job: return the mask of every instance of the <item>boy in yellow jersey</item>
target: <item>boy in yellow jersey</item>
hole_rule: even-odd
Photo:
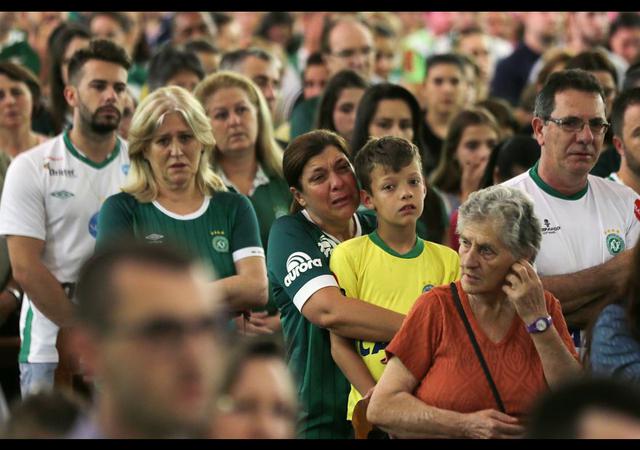
[[[330,267],[340,286],[348,297],[357,298],[406,315],[419,295],[435,286],[449,283],[460,278],[459,256],[448,247],[420,239],[416,233],[416,222],[422,213],[426,190],[418,147],[404,139],[388,136],[369,141],[357,154],[355,161],[355,170],[361,185],[361,200],[366,207],[376,211],[378,228],[370,234],[343,242],[334,249],[330,261]],[[348,403],[347,418],[351,420],[355,404],[364,396],[369,395],[383,373],[386,342],[368,342],[344,338],[331,333],[331,349],[333,358],[352,385]]]

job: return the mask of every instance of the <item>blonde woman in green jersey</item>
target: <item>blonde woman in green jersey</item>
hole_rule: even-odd
[[[153,92],[141,102],[133,117],[129,137],[131,166],[128,181],[122,192],[107,199],[100,212],[98,230],[97,249],[123,237],[133,237],[152,245],[164,244],[180,246],[214,268],[219,280],[211,282],[211,288],[223,293],[231,310],[238,312],[265,305],[267,298],[267,285],[265,261],[255,213],[249,202],[244,196],[227,191],[222,181],[208,166],[215,143],[209,121],[201,105],[187,90],[172,85]]]

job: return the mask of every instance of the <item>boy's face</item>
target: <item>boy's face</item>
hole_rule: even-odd
[[[419,162],[415,159],[408,165],[401,168],[399,172],[394,172],[391,168],[376,164],[371,174],[371,194],[361,189],[362,202],[367,208],[376,210],[379,224],[383,223],[394,226],[401,226],[414,225],[423,212],[423,207],[426,190]]]

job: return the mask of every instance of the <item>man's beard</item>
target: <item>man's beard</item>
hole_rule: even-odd
[[[96,134],[108,134],[117,129],[121,120],[121,112],[114,106],[105,106],[97,108],[95,112],[91,114],[89,110],[83,105],[80,108],[81,116],[85,123],[85,125],[88,125],[91,131]],[[110,118],[105,120],[100,113],[107,108],[113,108],[117,113],[117,118]]]
[[[627,166],[632,173],[635,177],[640,178],[640,161],[625,147],[624,152],[626,162]]]
[[[582,34],[581,36],[583,41],[590,47],[595,48],[593,47],[604,46],[606,43],[606,33],[604,33],[599,36],[587,35],[585,30],[581,30]],[[592,31],[591,29],[587,31]]]

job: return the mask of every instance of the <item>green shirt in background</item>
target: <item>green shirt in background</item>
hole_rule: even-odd
[[[272,223],[278,218],[282,216],[287,215],[292,201],[292,196],[285,180],[277,175],[268,175],[259,164],[255,179],[254,180],[253,191],[248,197],[253,207],[257,217],[260,233],[260,237],[266,254],[267,252],[269,234]],[[271,316],[277,312],[277,307],[274,300],[271,287],[269,287],[269,297],[266,309]],[[222,172],[218,172],[228,189],[233,192],[239,192],[238,190]],[[253,311],[265,310],[265,308],[258,308]]]
[[[303,101],[294,107],[290,120],[291,125],[290,136],[290,142],[296,137],[312,130],[315,128],[315,123],[317,111],[320,103],[320,97],[318,96]]]

